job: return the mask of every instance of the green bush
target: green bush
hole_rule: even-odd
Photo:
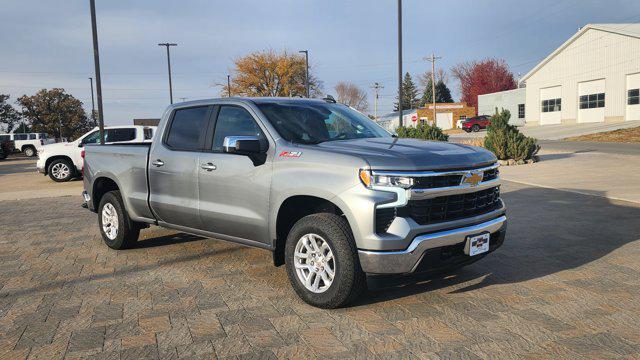
[[[491,119],[491,124],[487,129],[487,134],[485,138],[484,147],[494,153],[498,159],[502,160],[513,159],[517,161],[529,159],[538,152],[539,147],[535,138],[527,137],[523,134],[514,126],[509,124],[510,112],[504,109],[499,113],[496,108],[496,112]]]
[[[413,138],[425,140],[448,141],[449,136],[443,132],[440,128],[434,125],[433,126],[426,123],[421,123],[414,127],[406,127],[402,126],[397,128],[396,132],[400,138]]]

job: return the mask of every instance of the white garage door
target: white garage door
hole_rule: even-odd
[[[634,120],[640,120],[640,73],[635,74],[627,75],[627,84],[626,109],[626,113],[625,120],[629,121]]]
[[[562,100],[562,91],[561,86],[553,86],[555,87],[544,88],[540,89],[540,125],[559,124],[561,123],[562,115]]]
[[[603,79],[596,80],[578,83],[578,117],[577,121],[581,123],[604,122],[605,106],[606,102],[605,93],[605,80]]]
[[[440,128],[444,130],[452,129],[453,125],[453,113],[451,112],[447,112],[445,113],[436,113],[436,125]]]

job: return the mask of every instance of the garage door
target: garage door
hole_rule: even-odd
[[[606,103],[605,92],[605,80],[603,79],[596,80],[578,83],[578,117],[577,121],[581,123],[604,122],[605,107]]]
[[[562,115],[562,95],[561,86],[553,86],[555,87],[544,88],[540,89],[540,125],[559,124],[561,123]]]
[[[453,125],[453,113],[451,112],[447,112],[445,113],[436,113],[436,125],[440,128],[444,130],[452,129]]]
[[[626,113],[625,120],[629,121],[634,120],[640,120],[640,73],[635,74],[627,75],[627,84],[626,91],[627,89],[626,104]]]

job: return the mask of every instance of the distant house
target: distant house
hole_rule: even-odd
[[[475,116],[476,112],[474,107],[467,106],[467,102],[457,102],[455,103],[436,103],[435,108],[436,112],[435,125],[444,130],[446,130],[458,127],[458,123],[462,120]],[[426,106],[418,109],[417,108],[418,120],[432,124],[434,124],[433,113],[433,104],[426,104]]]
[[[395,132],[399,125],[399,112],[395,111],[378,117],[375,121],[381,126],[387,130],[391,132]],[[412,109],[408,110],[403,110],[403,122],[404,126],[410,126],[418,120],[417,109]]]
[[[142,118],[138,119],[133,119],[133,123],[134,125],[147,126],[158,126],[160,119],[158,118]]]

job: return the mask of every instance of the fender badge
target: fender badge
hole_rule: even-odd
[[[302,154],[302,152],[298,151],[282,151],[279,155],[279,157],[295,158],[299,158]]]

